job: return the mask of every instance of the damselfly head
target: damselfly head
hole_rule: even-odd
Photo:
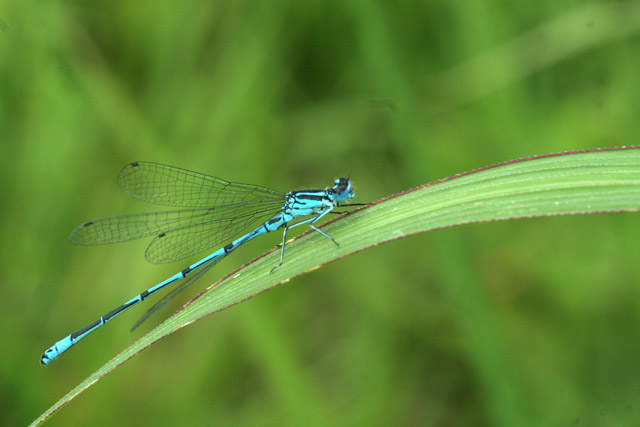
[[[333,194],[336,201],[341,202],[351,198],[356,197],[355,196],[351,181],[349,178],[339,178],[334,181],[335,185],[329,190]]]

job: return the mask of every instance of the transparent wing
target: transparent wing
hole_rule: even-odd
[[[156,236],[146,250],[145,256],[148,261],[155,264],[173,262],[225,243],[260,218],[276,214],[283,204],[283,198],[274,199],[234,206],[204,209],[179,210],[128,215],[95,220],[81,225],[72,232],[69,239],[72,243],[82,245],[96,245],[120,242],[151,236]]]
[[[133,162],[125,167],[118,176],[118,182],[123,191],[134,198],[155,204],[180,207],[213,207],[238,204],[264,199],[271,199],[275,197],[284,197],[283,193],[261,186],[229,182],[219,178],[171,166],[149,162]]]
[[[130,331],[132,332],[148,319],[151,316],[163,307],[171,300],[187,287],[196,281],[210,269],[218,263],[221,259],[217,259],[203,268],[188,279],[188,280],[181,284],[169,294],[164,297],[157,302],[143,314],[133,326]]]
[[[246,206],[239,209],[234,209],[234,217],[230,217],[211,219],[206,222],[193,224],[187,227],[174,229],[158,235],[148,247],[145,253],[146,259],[152,263],[164,263],[173,262],[212,248],[218,249],[220,245],[230,243],[232,238],[239,237],[240,233],[259,218],[275,215],[282,201],[278,203],[258,210],[253,207],[247,210]]]

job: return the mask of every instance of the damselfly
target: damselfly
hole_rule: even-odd
[[[343,202],[355,196],[349,177],[336,179],[333,186],[322,190],[309,190],[295,191],[284,194],[262,186],[234,183],[210,176],[174,167],[150,162],[134,162],[124,168],[118,178],[118,183],[124,192],[137,199],[160,205],[191,208],[178,210],[129,215],[95,220],[81,225],[70,234],[70,242],[82,245],[95,245],[125,241],[145,237],[156,236],[146,250],[145,257],[150,263],[165,263],[177,261],[228,241],[260,217],[273,215],[252,231],[236,239],[204,258],[145,291],[81,329],[58,341],[41,356],[41,364],[46,365],[78,342],[113,318],[160,290],[173,283],[190,276],[189,280],[146,313],[141,321],[231,252],[241,245],[258,236],[280,228],[284,228],[279,266],[283,264],[286,235],[290,228],[308,223],[310,227],[337,245],[333,238],[315,226],[316,222],[329,213]],[[311,217],[292,224],[288,223],[303,217]],[[191,272],[200,269],[197,274],[191,276]]]

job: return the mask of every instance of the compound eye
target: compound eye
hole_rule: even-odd
[[[335,184],[333,188],[332,187],[332,192],[336,194],[341,194],[348,190],[350,185],[350,182],[348,178],[340,178],[335,180]]]

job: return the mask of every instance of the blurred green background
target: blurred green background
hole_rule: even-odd
[[[93,248],[73,247],[66,238],[74,227],[87,220],[154,209],[121,193],[115,181],[120,168],[134,160],[154,161],[283,190],[327,186],[337,176],[349,174],[356,184],[357,201],[371,201],[421,184],[497,162],[551,152],[640,143],[640,3],[553,1],[303,2],[112,1],[104,2],[1,0],[0,5],[0,169],[1,188],[0,283],[0,425],[23,425],[34,419],[80,381],[211,282],[278,243],[281,236],[265,236],[242,248],[216,267],[185,295],[131,335],[129,329],[145,306],[125,314],[44,369],[38,363],[41,353],[56,341],[188,264],[150,266],[143,257],[146,241]],[[180,331],[140,354],[67,405],[49,421],[49,425],[432,425],[437,426],[640,425],[640,216],[634,213],[523,220],[467,226],[404,239],[344,259]]]

